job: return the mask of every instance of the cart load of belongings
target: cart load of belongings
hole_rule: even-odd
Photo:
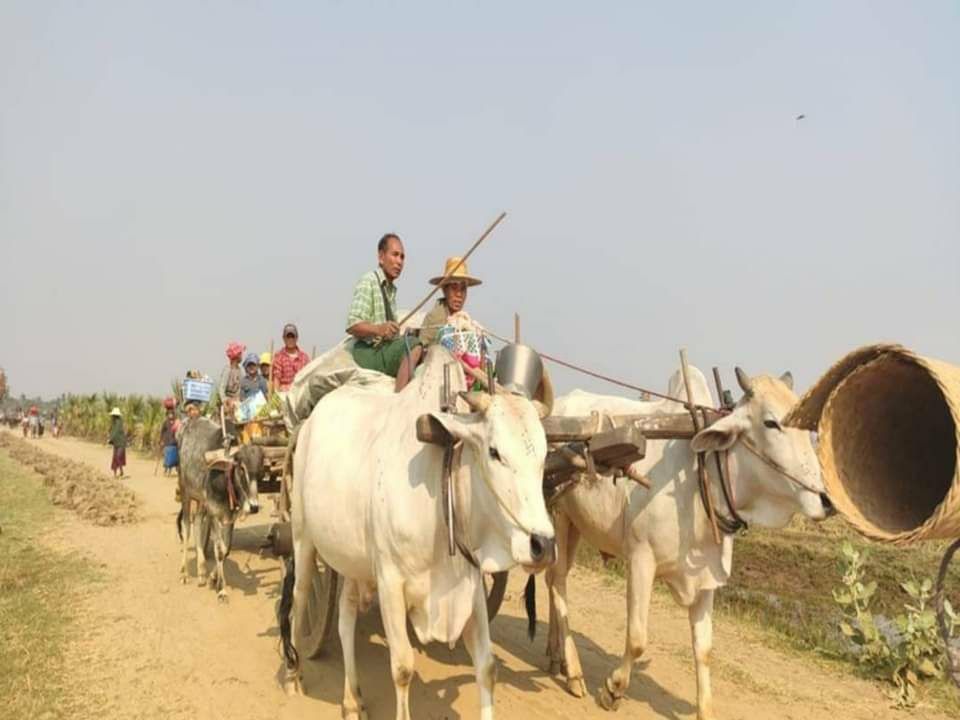
[[[352,358],[353,338],[347,338],[319,356],[298,372],[283,402],[283,417],[291,436],[292,446],[295,446],[295,438],[300,426],[309,416],[311,411],[325,395],[344,385],[365,387],[387,393],[394,392],[395,379],[377,371],[360,368]],[[541,401],[549,408],[553,406],[554,392],[552,383],[546,370],[542,368],[542,377],[533,397]],[[419,330],[424,316],[418,312],[403,326],[402,330]]]

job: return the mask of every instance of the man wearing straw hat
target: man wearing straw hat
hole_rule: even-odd
[[[395,390],[400,391],[409,381],[413,369],[418,364],[422,352],[419,339],[400,335],[396,300],[397,294],[396,281],[403,270],[405,255],[403,244],[397,234],[387,233],[378,242],[378,269],[364,274],[355,286],[348,315],[346,331],[356,339],[353,351],[353,358],[360,367],[381,372],[396,378]]]

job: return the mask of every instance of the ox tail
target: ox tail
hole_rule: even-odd
[[[524,590],[524,603],[526,611],[528,624],[527,629],[528,638],[532,642],[536,634],[536,585],[535,581],[536,577],[534,574],[530,574]]]
[[[290,556],[287,560],[280,599],[278,604],[277,613],[283,653],[285,659],[286,667],[291,670],[299,668],[299,657],[297,651],[292,642],[292,632],[291,615],[294,594],[295,574],[294,557]]]
[[[183,540],[182,521],[183,521],[184,513],[182,505],[181,508],[177,516],[176,521],[177,535],[178,539],[182,544]]]

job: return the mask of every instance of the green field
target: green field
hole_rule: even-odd
[[[92,565],[81,556],[55,551],[40,541],[56,517],[39,477],[11,459],[7,452],[0,449],[0,695],[3,699],[3,717],[37,719],[85,716],[81,696],[64,681],[68,675],[64,651],[77,629],[77,607],[81,594],[97,577]]]

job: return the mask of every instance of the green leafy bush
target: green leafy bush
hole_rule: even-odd
[[[904,613],[897,616],[892,623],[871,612],[871,603],[877,590],[877,581],[868,581],[866,572],[867,552],[855,549],[849,542],[843,542],[841,555],[842,585],[833,591],[833,598],[844,614],[838,629],[848,641],[848,655],[874,676],[891,681],[894,687],[888,694],[898,707],[911,707],[917,702],[917,688],[924,679],[942,677],[946,662],[943,642],[938,632],[936,614],[931,605],[933,586],[931,579],[913,580],[900,583],[900,587],[908,597],[904,605]],[[947,600],[945,610],[951,636],[960,630],[960,619]]]

